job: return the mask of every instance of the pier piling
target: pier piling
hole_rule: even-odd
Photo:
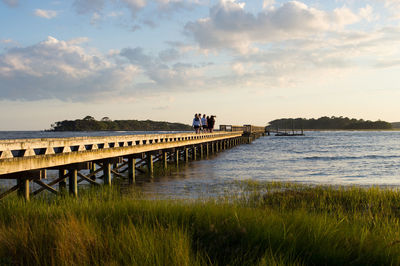
[[[68,171],[69,175],[69,193],[75,197],[79,196],[78,195],[78,180],[77,175],[78,177],[78,172],[77,168],[73,168]]]

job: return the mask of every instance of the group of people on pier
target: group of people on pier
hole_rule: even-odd
[[[195,130],[196,133],[201,133],[199,132],[208,133],[206,132],[212,133],[214,128],[215,122],[215,117],[217,117],[213,115],[209,116],[206,116],[206,114],[203,114],[203,118],[202,116],[199,112],[198,114],[195,114],[192,125]]]

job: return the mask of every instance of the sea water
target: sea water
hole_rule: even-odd
[[[172,173],[164,178],[155,179],[155,183],[142,183],[143,190],[150,193],[174,197],[178,195],[185,197],[192,197],[212,195],[218,195],[222,193],[229,193],[236,189],[238,180],[267,181],[293,182],[306,184],[319,185],[369,186],[400,187],[400,132],[390,131],[327,131],[325,132],[306,132],[304,136],[288,137],[268,136],[259,138],[251,144],[240,145],[222,152],[208,159],[191,162],[187,165],[182,165],[179,170]]]

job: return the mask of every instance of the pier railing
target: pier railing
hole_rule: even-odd
[[[204,133],[200,134],[190,133],[160,134],[132,135],[121,136],[56,138],[36,139],[28,139],[0,140],[0,175],[15,172],[80,162],[125,155],[133,153],[137,153],[166,148],[173,148],[185,145],[224,139],[241,136],[242,132],[215,132],[213,133]]]
[[[250,125],[236,126],[238,125],[220,125],[220,131],[234,132],[238,132],[240,131],[246,134],[260,133],[264,133],[266,132],[266,128],[265,127]]]

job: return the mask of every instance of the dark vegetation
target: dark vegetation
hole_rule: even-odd
[[[69,197],[37,198],[28,203],[17,197],[5,198],[0,205],[0,265],[7,265],[400,265],[399,217],[400,193],[393,190],[352,188],[312,187],[289,184],[248,183],[243,184],[243,193],[219,199],[199,200],[169,200],[147,199],[133,191],[122,195],[115,187],[111,190],[105,188],[81,192],[78,200]]]
[[[392,128],[396,129],[400,129],[400,122],[393,122],[392,124],[391,122]]]
[[[192,130],[192,127],[188,125],[180,123],[175,123],[158,121],[146,120],[142,121],[136,120],[112,120],[107,117],[102,118],[101,120],[97,120],[91,116],[87,116],[82,119],[70,120],[58,121],[51,125],[51,131],[185,131]]]
[[[392,129],[392,124],[381,120],[375,121],[366,120],[360,119],[351,119],[347,117],[334,117],[336,116],[328,117],[324,116],[317,119],[312,118],[312,119],[299,118],[293,119],[279,119],[269,122],[271,128],[274,129],[278,128],[281,129],[290,129],[293,127],[297,129],[303,128],[304,129],[330,129],[355,130],[366,129],[373,130],[388,129]]]

